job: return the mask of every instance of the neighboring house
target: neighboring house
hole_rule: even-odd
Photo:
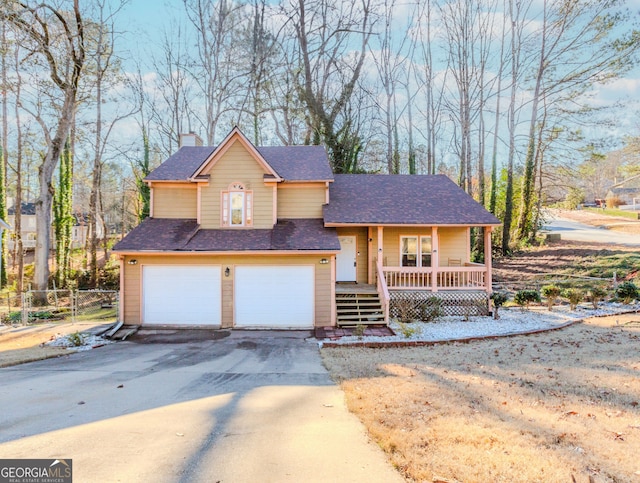
[[[88,213],[74,213],[73,215],[74,221],[72,229],[72,248],[82,248],[88,245],[87,244],[89,235],[89,226],[90,218]],[[96,227],[96,231],[98,240],[103,240],[105,233],[104,224],[98,216]]]
[[[621,202],[626,205],[636,205],[640,204],[640,188],[624,187],[619,187],[615,188],[612,188],[607,192],[606,197],[607,200],[617,200]]]
[[[21,230],[23,249],[32,249],[36,247],[36,218],[35,203],[29,203],[23,202],[21,212]],[[74,222],[72,229],[72,248],[81,248],[86,245],[89,229],[89,215],[85,213],[73,213]],[[15,227],[15,208],[13,205],[8,211],[8,223]],[[97,226],[97,231],[98,239],[104,238],[104,225],[100,220]],[[9,250],[14,249],[15,237],[8,240],[7,246]],[[55,243],[55,234],[52,226],[51,233],[51,241],[53,247]]]
[[[36,245],[36,218],[35,203],[21,202],[21,225],[20,229],[22,240],[23,248],[28,249],[33,249]],[[8,210],[8,223],[13,226],[15,226],[15,206],[11,206]],[[7,242],[7,246],[9,250],[13,250],[15,242],[14,235]]]
[[[420,294],[431,298],[445,294],[480,294],[485,303],[491,288],[491,229],[500,222],[445,176],[395,175],[334,175],[323,146],[255,147],[236,127],[218,147],[184,146],[145,178],[151,189],[151,215],[114,247],[121,260],[121,318],[126,324],[199,325],[245,328],[307,328],[348,324],[387,322],[389,301],[403,294]],[[484,227],[486,265],[470,263],[470,227]]]

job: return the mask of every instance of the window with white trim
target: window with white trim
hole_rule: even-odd
[[[223,227],[243,227],[252,226],[252,191],[246,190],[242,183],[232,183],[227,190],[222,192],[221,197],[221,223]]]
[[[406,267],[431,267],[431,257],[432,249],[431,236],[403,236],[400,238],[401,262],[401,266]]]

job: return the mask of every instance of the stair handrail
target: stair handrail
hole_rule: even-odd
[[[377,291],[380,298],[383,304],[384,321],[387,325],[389,322],[389,316],[390,296],[386,281],[384,274],[382,262],[380,259],[376,259],[377,284]]]

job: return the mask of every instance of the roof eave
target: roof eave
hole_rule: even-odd
[[[413,223],[391,222],[386,222],[369,221],[365,222],[325,222],[324,227],[338,227],[371,226],[394,227],[422,227],[426,226],[449,227],[477,227],[496,226],[500,226],[501,223],[436,223],[429,222],[425,223]]]
[[[336,254],[341,251],[338,249],[316,249],[268,250],[223,251],[169,250],[126,250],[113,250],[114,253],[124,256],[129,255],[175,255],[186,256],[193,255],[218,255],[222,256],[237,255],[279,255],[283,254],[290,255],[321,254]]]

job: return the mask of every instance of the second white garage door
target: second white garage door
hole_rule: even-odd
[[[235,268],[235,327],[273,328],[312,328],[314,321],[314,266],[289,266],[285,267],[267,266],[240,266]]]
[[[143,293],[143,324],[198,325],[220,326],[221,321],[221,268],[217,266],[157,266],[149,265],[143,267],[142,287]]]

